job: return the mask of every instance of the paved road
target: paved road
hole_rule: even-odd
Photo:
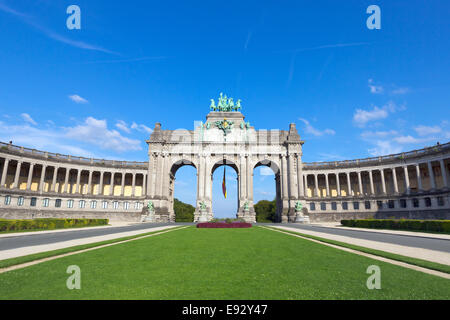
[[[0,238],[0,251],[14,249],[31,246],[40,245],[85,238],[99,236],[114,234],[124,232],[133,231],[169,225],[175,225],[168,223],[137,223],[129,226],[95,229],[84,230],[82,229],[72,230],[65,232],[55,232],[39,234],[34,234],[19,236]],[[177,225],[183,225],[183,223],[177,223]]]
[[[371,231],[348,229],[340,229],[309,225],[304,225],[294,224],[268,224],[266,225],[279,226],[284,226],[299,229],[299,232],[306,230],[320,232],[335,235],[345,236],[360,239],[382,242],[388,244],[394,244],[411,247],[414,247],[450,253],[450,240],[444,239],[439,239],[423,236],[415,236],[395,234],[389,234],[375,231]]]
[[[342,229],[331,228],[309,225],[287,224],[256,224],[261,225],[285,226],[299,229],[299,233],[303,230],[307,230],[362,239],[382,242],[388,244],[395,244],[404,246],[421,248],[450,253],[450,240],[430,238],[421,236],[414,236],[395,234],[390,234],[373,231]],[[146,229],[159,226],[174,225],[169,223],[139,223],[127,226],[86,230],[80,229],[63,232],[48,233],[27,235],[12,237],[0,238],[0,251],[37,245],[41,245],[71,240],[118,233]],[[178,223],[175,225],[193,225],[193,223]]]

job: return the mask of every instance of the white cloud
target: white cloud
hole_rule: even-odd
[[[406,94],[410,92],[410,89],[406,87],[401,87],[403,88],[399,88],[392,90],[392,94],[399,95]]]
[[[374,106],[372,110],[355,109],[356,110],[353,116],[353,121],[355,125],[359,127],[363,127],[369,122],[384,119],[388,117],[390,113],[394,113],[400,111],[406,110],[406,107],[403,105],[396,105],[394,102],[390,101],[381,108]]]
[[[303,122],[305,125],[305,132],[308,133],[309,133],[315,136],[332,135],[336,134],[335,133],[335,131],[331,129],[326,129],[322,130],[322,131],[315,128],[310,124],[308,120],[300,118],[298,119]]]
[[[114,125],[117,127],[117,128],[125,132],[130,133],[131,131],[128,127],[126,123],[124,121],[120,120]]]
[[[107,120],[99,120],[89,116],[82,125],[70,128],[66,128],[66,136],[72,139],[89,143],[98,146],[103,149],[113,150],[117,152],[123,152],[133,150],[141,150],[140,142],[141,141],[124,137],[117,131],[107,129]]]
[[[274,171],[269,167],[265,166],[261,166],[260,169],[260,175],[263,176],[269,176],[274,175]]]
[[[379,140],[375,142],[376,147],[368,149],[369,154],[372,156],[380,156],[392,154],[400,153],[402,150],[401,146],[395,145],[393,145],[391,141],[383,140]]]
[[[414,128],[415,132],[416,131],[419,136],[423,136],[427,135],[440,133],[443,130],[438,126],[428,126],[420,125]]]
[[[361,132],[361,137],[366,138],[383,138],[391,136],[394,136],[398,134],[398,132],[394,130],[389,130],[391,131],[376,131],[374,132],[370,131],[366,131],[362,133]]]
[[[89,101],[76,94],[75,94],[67,96],[73,101],[73,102],[81,104],[85,104]]]
[[[37,123],[32,119],[30,115],[26,113],[22,113],[21,116],[23,119],[25,121],[34,125],[37,125]]]
[[[150,134],[153,130],[150,128],[142,124],[136,124],[134,121],[131,126],[131,128],[136,130],[142,132]]]
[[[373,79],[369,79],[368,81],[368,85],[370,89],[370,92],[374,94],[379,94],[383,92],[384,90],[382,86],[378,86],[373,84]]]
[[[354,123],[359,127],[363,127],[365,126],[367,122],[377,120],[383,119],[388,117],[388,111],[384,109],[381,109],[376,106],[371,110],[367,111],[368,110],[356,109],[353,119]]]

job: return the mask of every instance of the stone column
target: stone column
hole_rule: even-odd
[[[246,157],[241,155],[240,158],[240,163],[239,182],[239,202],[244,201],[245,201],[246,197],[246,172],[245,167],[246,161]]]
[[[308,188],[307,181],[307,176],[308,176],[306,173],[304,176],[303,174],[304,190],[304,196],[306,197],[308,196],[307,192]]]
[[[55,166],[54,169],[53,175],[51,188],[51,192],[55,192],[56,182],[58,171],[58,167]]]
[[[393,167],[392,170],[393,179],[394,191],[395,194],[398,194],[399,191],[398,190],[397,178],[396,173],[395,167]]]
[[[339,173],[334,174],[336,175],[336,179],[337,191],[337,197],[340,197],[341,195],[341,190],[340,186]]]
[[[298,198],[302,197],[304,194],[303,176],[302,171],[300,156],[298,156],[297,159],[297,174],[298,192]]]
[[[83,170],[77,169],[77,173],[76,188],[76,192],[77,194],[81,193],[81,184],[80,186],[81,172]]]
[[[144,172],[142,179],[143,183],[142,188],[142,194],[143,196],[147,195],[147,190],[149,189],[147,189],[149,184],[148,183],[148,174],[145,174]]]
[[[329,186],[328,173],[325,173],[325,177],[326,189],[326,196],[329,197],[330,197],[330,190]]]
[[[89,196],[92,192],[92,179],[93,171],[91,170],[89,170],[88,183],[88,188],[87,193]]]
[[[30,164],[27,180],[27,183],[26,190],[30,190],[31,188],[32,179],[33,173],[34,165],[35,164],[31,163]]]
[[[68,187],[68,183],[70,171],[70,168],[66,168],[65,176],[64,185],[64,193],[68,193],[69,188]]]
[[[351,184],[350,173],[348,172],[346,172],[347,179],[348,195],[348,196],[352,196],[352,191]]]
[[[363,195],[362,181],[361,176],[361,171],[359,171],[357,172],[358,180],[359,190],[360,196]]]
[[[5,158],[4,166],[3,168],[2,175],[0,183],[0,187],[4,187],[5,183],[6,183],[6,179],[9,163],[9,159],[7,159]]]
[[[14,190],[16,188],[18,188],[19,184],[20,174],[22,162],[20,161],[18,161],[16,169],[14,181],[13,186]]]
[[[404,168],[403,166],[405,178],[405,183],[406,193],[409,194],[410,192],[410,184],[408,170],[407,166],[405,166]]]
[[[373,195],[375,195],[374,185],[373,180],[373,174],[372,170],[369,170],[370,187],[370,188],[372,196]]]
[[[441,158],[440,163],[441,172],[443,179],[443,187],[449,187],[447,175],[447,171],[445,167],[444,161]]]
[[[132,191],[131,196],[134,197],[135,195],[135,189],[136,177],[136,173],[132,173]]]
[[[282,196],[283,200],[286,199],[288,199],[288,173],[287,164],[286,155],[282,155]]]
[[[294,170],[294,164],[295,158],[294,154],[290,154],[289,157],[288,162],[289,168],[289,173],[288,177],[289,181],[289,199],[297,199],[298,191],[295,186],[295,181],[297,177],[297,173]]]
[[[163,187],[164,182],[163,180],[164,176],[163,171],[164,173],[164,165],[165,159],[163,155],[161,155],[157,158],[159,158],[159,169],[157,173],[156,183],[159,183],[157,190],[159,190],[159,192],[155,195],[159,196],[161,196],[164,194]]]
[[[39,192],[43,192],[45,179],[46,165],[42,165],[42,168],[40,181],[39,188]]]
[[[109,195],[112,196],[114,195],[114,178],[115,172],[111,172],[110,185]]]
[[[123,196],[124,196],[124,188],[125,184],[126,172],[122,172],[121,175],[121,188],[120,195]]]
[[[103,195],[103,183],[104,175],[104,171],[101,171],[100,174],[99,188],[97,192],[97,195]]]
[[[381,169],[380,172],[381,176],[382,188],[383,195],[384,194],[388,193],[386,191],[386,186],[384,173],[384,169]]]
[[[436,189],[436,184],[431,162],[429,162],[427,163],[429,172],[431,187],[431,189]]]
[[[318,179],[318,175],[316,174],[314,174],[314,184],[315,182],[314,189],[314,196],[319,197]]]
[[[418,163],[415,167],[416,167],[416,175],[418,186],[418,191],[422,191],[423,189],[421,177],[420,172],[420,168]]]

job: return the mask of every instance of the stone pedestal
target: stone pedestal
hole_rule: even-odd
[[[295,223],[308,224],[310,223],[310,220],[308,216],[304,216],[301,212],[297,212],[295,218]]]
[[[210,220],[208,214],[206,210],[200,210],[197,222],[208,222]]]

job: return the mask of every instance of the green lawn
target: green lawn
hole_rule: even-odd
[[[450,299],[450,280],[437,277],[342,251],[288,235],[258,227],[247,229],[200,229],[190,227],[168,233],[58,259],[22,269],[0,274],[0,299],[7,299]],[[66,288],[66,270],[69,265],[78,265],[81,269],[81,290],[70,290]],[[366,289],[367,267],[374,264],[381,268],[381,290],[370,290]]]

